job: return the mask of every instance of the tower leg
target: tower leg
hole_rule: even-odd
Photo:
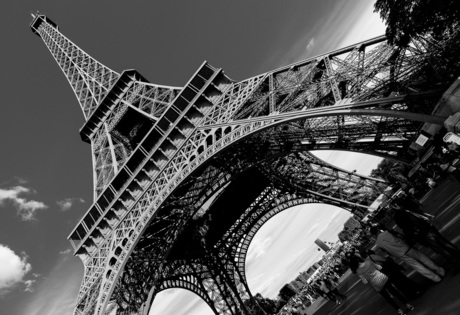
[[[238,272],[236,266],[232,263],[218,258],[218,255],[211,255],[214,256],[210,258],[211,268],[214,272],[213,277],[218,284],[222,295],[222,299],[224,299],[226,304],[230,307],[229,312],[223,314],[242,315],[266,314],[264,310],[260,307],[252,295],[247,285]]]

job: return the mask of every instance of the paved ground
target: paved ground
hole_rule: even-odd
[[[378,294],[369,286],[363,284],[358,280],[357,276],[353,275],[340,286],[340,291],[345,292],[348,298],[339,306],[329,301],[319,300],[308,310],[308,314],[323,315],[337,315],[341,314],[346,315],[379,315],[396,314],[396,311]],[[415,306],[415,310],[409,313],[413,315],[456,315],[460,314],[460,275],[453,275],[448,273],[445,278],[441,283],[434,285],[429,285],[425,293],[417,299],[410,302]]]
[[[356,275],[351,274],[339,285],[339,290],[349,297],[340,305],[319,298],[307,311],[308,315],[314,314],[319,315],[379,315],[396,314],[395,310],[376,292],[368,285],[362,284]],[[420,297],[410,302],[415,306],[415,310],[409,313],[412,315],[460,315],[460,273],[455,275],[450,262],[429,251],[425,251],[439,264],[446,268],[447,273],[443,281],[438,284],[434,284],[412,271],[409,276],[426,287],[426,292]],[[442,232],[448,238],[460,246],[460,184],[454,178],[447,178],[431,191],[422,199],[424,211],[435,215],[435,224]]]

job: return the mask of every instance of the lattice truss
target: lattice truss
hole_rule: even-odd
[[[270,123],[266,118],[273,116],[277,119],[293,117],[303,112],[317,115],[322,111],[348,108],[345,104],[358,102],[369,103],[366,109],[385,109],[410,112],[429,113],[440,94],[435,93],[431,96],[425,95],[421,98],[394,100],[389,103],[378,102],[384,98],[410,93],[414,95],[427,89],[427,84],[432,84],[432,79],[424,71],[433,58],[427,56],[428,42],[421,38],[406,49],[401,49],[389,46],[381,41],[376,40],[318,58],[295,64],[265,75],[252,78],[227,89],[213,112],[206,121],[212,131],[219,127],[255,129]],[[312,148],[356,149],[361,152],[367,150],[382,155],[398,155],[407,149],[408,140],[413,138],[418,123],[404,118],[362,115],[356,116],[341,115],[317,117],[283,125],[285,138],[311,144]],[[239,100],[240,86],[252,85],[251,94],[243,102]],[[381,141],[385,143],[380,150]],[[219,121],[229,123],[218,124]]]
[[[232,226],[226,233],[219,244],[219,248],[231,248],[225,253],[230,256],[243,280],[244,283],[247,283],[245,266],[247,253],[251,242],[258,230],[271,218],[282,211],[299,205],[312,204],[320,202],[318,198],[302,196],[269,186],[264,190],[239,219]]]
[[[95,171],[96,200],[69,237],[76,252],[85,264],[85,273],[77,300],[76,314],[102,314],[117,304],[117,313],[139,312],[148,307],[148,294],[166,286],[160,281],[166,278],[171,249],[178,243],[192,220],[206,217],[207,204],[224,192],[230,179],[250,166],[261,165],[277,190],[290,192],[291,204],[298,193],[305,201],[324,197],[343,205],[358,206],[368,202],[363,193],[368,189],[364,178],[338,170],[333,170],[313,159],[304,151],[329,148],[352,150],[402,158],[409,142],[423,121],[428,121],[428,116],[442,91],[426,92],[435,87],[445,87],[446,83],[437,70],[442,63],[442,51],[449,43],[434,44],[424,39],[417,40],[404,50],[386,45],[382,37],[333,52],[316,59],[307,60],[239,82],[233,81],[205,62],[182,90],[158,87],[139,82],[118,92],[110,113],[101,119],[100,125],[91,138]],[[64,37],[45,16],[37,16],[31,26],[43,39],[69,80],[88,120],[102,100],[119,76],[90,58]],[[244,308],[241,296],[245,282],[241,265],[244,257],[220,260],[219,252],[211,252],[204,264],[212,274],[211,280],[204,280],[203,270],[194,265],[193,278],[180,278],[197,290],[205,289],[208,303],[212,304],[216,313],[232,314]],[[232,236],[220,246],[244,253],[248,240]],[[263,213],[270,213],[269,207],[262,206],[262,200],[277,200],[267,196],[258,200],[252,209],[265,209]],[[139,119],[151,128],[138,127]],[[240,227],[246,220],[240,218],[235,224]],[[263,218],[252,221],[256,227]],[[197,227],[199,235],[207,235]]]
[[[377,180],[336,168],[330,165],[310,154],[300,152],[295,154],[291,154],[279,159],[275,162],[270,164],[262,163],[261,170],[275,182],[279,183],[280,186],[296,187],[297,194],[308,192],[316,195],[319,200],[323,199],[334,199],[351,202],[349,208],[353,203],[359,205],[370,205],[386,186],[383,181]],[[344,208],[344,202],[340,205]]]
[[[214,309],[226,310],[230,307],[224,300],[220,287],[214,278],[209,276],[210,272],[201,262],[193,263],[189,266],[182,266],[179,260],[173,267],[169,266],[163,267],[164,261],[157,259],[165,255],[164,251],[170,249],[162,245],[166,238],[171,243],[179,236],[179,232],[184,229],[184,223],[191,218],[192,213],[205,213],[208,206],[204,203],[217,194],[228,184],[230,176],[214,167],[210,167],[197,177],[192,177],[183,185],[187,187],[186,195],[171,196],[169,203],[161,209],[160,213],[154,218],[138,243],[125,268],[127,272],[123,273],[113,295],[114,300],[128,313],[139,308],[138,304],[133,303],[133,297],[143,297],[139,300],[144,301],[152,286],[158,290],[175,287],[182,287],[197,293]],[[138,271],[143,270],[142,264],[146,259],[137,259],[141,256],[149,258],[144,278]],[[169,273],[174,270],[174,275],[166,279],[164,275]],[[157,277],[152,277],[153,273]],[[209,292],[209,296],[204,293]]]
[[[198,261],[194,262],[177,260],[168,265],[164,272],[169,276],[160,283],[162,283],[158,290],[160,291],[171,288],[181,288],[189,290],[195,293],[205,301],[216,314],[238,314],[239,309],[244,309],[244,302],[249,299],[249,292],[243,281],[237,272],[235,272],[234,266],[231,261],[226,260],[227,257],[218,257],[212,254]]]
[[[404,50],[387,45],[382,37],[380,40],[371,41],[344,51],[330,54],[316,59],[298,63],[282,69],[264,75],[258,76],[234,85],[226,91],[227,95],[221,98],[216,106],[219,110],[214,110],[205,123],[228,122],[228,118],[239,119],[331,105],[345,99],[357,101],[381,98],[391,92],[404,94],[425,89],[420,78],[413,80],[422,66],[426,63],[426,48],[418,41]],[[248,85],[253,85],[252,89],[246,91],[251,94],[242,107],[237,98],[242,94],[238,91]]]
[[[158,119],[176,96],[181,88],[176,88],[156,85],[144,82],[134,82],[124,94],[117,105],[107,118],[103,127],[99,129],[92,142],[95,196],[99,195],[112,179],[133,151],[133,144],[129,141],[139,129],[133,128],[129,138],[119,132],[114,128],[129,107],[136,109],[154,121]],[[102,64],[90,56],[62,34],[56,27],[46,22],[44,16],[37,16],[44,21],[38,27],[38,32],[68,80],[80,104],[86,120],[90,117],[121,75]]]
[[[79,102],[84,115],[86,119],[94,112],[98,105],[118,78],[119,74],[103,65],[87,54],[62,34],[53,26],[47,23],[41,23],[38,32],[68,80]],[[45,17],[38,17],[43,19]]]
[[[164,158],[156,161],[156,167],[147,172],[152,181],[150,186],[140,187],[137,193],[131,193],[131,204],[126,204],[126,215],[119,216],[115,235],[110,241],[122,248],[125,255],[117,257],[113,253],[108,257],[106,263],[105,276],[99,274],[103,279],[95,313],[100,314],[114,287],[116,275],[121,273],[124,257],[128,257],[136,241],[142,235],[141,231],[159,207],[163,203],[178,184],[187,178],[192,171],[203,165],[210,158],[225,147],[229,146],[269,124],[273,124],[273,120],[251,121],[247,118],[248,124],[225,124],[218,126],[205,127],[183,132],[185,139],[176,141],[175,146],[178,150],[163,151]],[[217,103],[223,106],[216,106],[220,110],[225,106],[219,101],[228,96],[229,91],[236,93],[229,98],[238,103],[227,106],[228,112],[221,117],[240,117],[237,112],[247,104],[252,105],[250,98],[255,90],[262,84],[264,75],[243,82],[230,85],[228,80],[223,84],[216,83],[213,87],[220,86],[224,89],[217,91],[222,94],[217,98]],[[392,137],[396,137],[408,130],[413,133],[415,128],[414,124],[408,124],[405,119],[393,118],[389,117],[374,121],[371,115],[367,116],[363,115],[354,121],[361,122],[362,130],[359,123],[355,124],[354,132],[361,130],[360,137],[369,136],[365,131],[372,127],[374,139],[383,124],[388,123],[399,128],[393,129]],[[196,105],[194,109],[200,110],[201,115],[194,115],[187,119],[192,124],[196,126],[202,126],[206,123],[219,123],[213,107]],[[317,125],[309,124],[310,128],[323,133],[335,131],[335,136],[339,136],[337,130],[344,130],[348,128],[337,128],[337,123],[346,119],[334,119],[319,117],[312,119]],[[411,104],[407,101],[393,102],[380,94],[367,92],[367,94],[377,98],[381,98],[385,101],[377,104],[382,107],[391,107],[395,110],[408,109]],[[167,227],[168,235],[162,238],[162,248],[165,253],[168,247],[180,233],[181,224],[177,223]],[[90,255],[99,250],[98,244],[92,248],[88,248]],[[78,305],[88,307],[94,307],[79,299]],[[329,121],[331,126],[327,126],[322,129],[315,127]],[[110,265],[106,264],[111,258],[116,258],[117,263]],[[82,295],[86,295],[86,290],[83,283],[81,291]],[[384,88],[378,87],[379,92],[383,93]],[[382,50],[387,46],[379,45]],[[188,219],[191,214],[183,216]],[[241,88],[234,88],[237,84]],[[414,66],[414,71],[419,69]],[[214,117],[211,121],[208,117]],[[230,169],[233,167],[227,164]]]
[[[246,284],[245,276],[244,263],[249,244],[258,229],[271,217],[283,210],[296,205],[324,201],[344,207],[351,206],[336,200],[328,200],[327,196],[312,195],[315,197],[306,198],[300,196],[308,194],[305,190],[300,190],[297,194],[284,192],[274,186],[268,186],[225,234],[223,238],[214,247],[203,249],[207,252],[201,259],[179,260],[171,260],[161,275],[160,287],[156,290],[161,291],[168,288],[184,288],[190,290],[203,298],[217,314],[236,314],[244,304],[243,309],[249,305],[248,301],[250,294]],[[218,270],[223,269],[230,282],[234,284],[234,291],[222,291],[229,284],[223,283],[216,285],[219,281],[217,276],[213,275],[214,269],[209,261],[209,257],[218,257],[221,266]],[[368,188],[372,187],[377,188],[374,192],[380,190],[378,186],[379,182],[371,179],[361,177],[355,174],[347,173],[348,178],[354,177],[350,185],[362,185],[355,190],[361,191],[363,187]],[[331,168],[325,163],[310,156],[312,167],[322,167],[327,177],[338,179],[344,176],[346,172]],[[133,282],[129,281],[130,286],[119,290],[124,292],[133,288]],[[135,275],[136,279],[145,279],[141,275]],[[302,161],[307,164],[307,157],[303,156]],[[224,183],[221,180],[221,185],[214,187],[213,192]],[[131,265],[129,270],[139,270]],[[206,228],[201,233],[203,237],[206,233]],[[143,287],[152,287],[142,282]],[[201,246],[206,247],[205,240]],[[289,190],[296,189],[292,185]],[[337,175],[340,171],[343,175]],[[288,185],[284,184],[284,188]]]
[[[114,176],[130,156],[136,145],[132,140],[139,136],[142,136],[141,127],[145,122],[140,121],[137,125],[133,126],[128,135],[122,134],[116,127],[119,122],[125,115],[128,109],[131,108],[141,113],[146,117],[148,117],[153,125],[170,105],[172,101],[177,95],[179,88],[162,87],[144,82],[135,82],[121,98],[118,104],[105,120],[104,128],[99,128],[92,142],[92,149],[94,162],[95,190],[95,195],[99,196],[104,189],[109,185]]]
[[[325,202],[349,209],[354,204],[339,201],[336,190],[345,191],[356,197],[349,200],[357,200],[355,192],[374,196],[383,188],[378,186],[381,182],[334,168],[322,161],[305,153],[285,157],[290,160],[297,159],[305,165],[304,174],[311,172],[310,178],[316,177],[322,180],[319,186],[327,186],[322,193],[311,192],[293,183],[294,174],[299,166],[294,163],[284,164],[282,159],[276,163],[277,172],[285,176],[286,182],[280,183],[276,181],[262,193],[238,220],[232,226],[218,244],[211,248],[206,247],[206,225],[196,224],[196,231],[203,240],[199,242],[201,247],[194,251],[195,255],[203,255],[200,259],[192,257],[188,260],[171,258],[161,273],[154,272],[160,270],[161,262],[150,259],[149,272],[139,274],[143,267],[138,264],[146,260],[137,258],[140,252],[146,257],[159,257],[156,250],[167,236],[165,233],[175,229],[174,225],[179,221],[177,217],[160,220],[161,214],[149,226],[149,230],[144,233],[125,269],[130,271],[124,273],[114,296],[118,296],[118,304],[128,311],[133,311],[128,305],[132,307],[137,299],[132,297],[147,296],[149,292],[145,290],[155,286],[156,292],[173,287],[191,290],[204,299],[217,314],[234,314],[248,303],[250,294],[246,284],[244,269],[244,260],[248,246],[257,229],[268,219],[283,209],[306,202]],[[188,199],[187,208],[195,204],[194,221],[206,215],[206,209],[202,210],[203,200],[219,194],[229,181],[230,177],[224,176],[225,166],[219,170],[212,167],[201,175],[187,195],[181,198],[181,208],[186,206],[185,199]],[[234,287],[222,291],[227,285],[214,274],[213,261],[217,256],[225,277],[229,278]],[[253,155],[247,155],[240,155],[248,161],[228,161],[241,169],[258,162]],[[373,198],[360,198],[361,204],[368,204],[374,200]],[[297,194],[282,192],[288,190],[297,190]],[[157,280],[150,277],[153,273],[157,275]],[[189,247],[192,247],[192,240],[188,240]],[[309,199],[300,196],[310,195]],[[196,207],[196,200],[201,200]],[[345,188],[347,179],[349,186]],[[170,199],[177,200],[173,195]],[[146,299],[138,298],[141,302]],[[238,155],[232,152],[231,156]],[[131,299],[127,298],[129,292]],[[272,150],[266,150],[272,154]]]

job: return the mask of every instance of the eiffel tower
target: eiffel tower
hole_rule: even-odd
[[[240,81],[233,80],[220,69],[203,62],[182,88],[153,84],[133,69],[119,73],[98,62],[61,33],[56,23],[38,12],[30,25],[32,31],[41,38],[62,70],[76,95],[86,121],[80,131],[81,139],[91,145],[94,177],[94,202],[68,237],[76,255],[84,264],[84,275],[76,303],[75,314],[147,314],[157,293],[170,288],[183,288],[193,292],[203,299],[215,314],[250,314],[250,308],[256,304],[247,285],[245,270],[245,260],[249,245],[259,228],[276,214],[295,205],[321,203],[331,204],[352,212],[365,211],[386,185],[382,181],[340,169],[312,155],[311,150],[345,150],[409,161],[414,160],[414,142],[424,124],[442,125],[447,117],[432,115],[432,111],[448,85],[438,70],[443,65],[438,53],[450,44],[420,37],[405,49],[387,45],[384,37],[378,37]]]

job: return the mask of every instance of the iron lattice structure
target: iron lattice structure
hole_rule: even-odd
[[[65,37],[48,17],[36,13],[31,24],[31,30],[42,39],[67,78],[82,108],[86,121],[80,132],[82,139],[91,144],[94,173],[94,202],[68,237],[77,255],[84,262],[85,270],[74,314],[147,314],[156,293],[169,288],[184,288],[199,295],[216,314],[248,314],[255,303],[247,284],[244,263],[249,244],[259,228],[277,213],[295,205],[311,203],[327,203],[352,211],[368,207],[385,186],[382,181],[339,169],[315,157],[309,151],[325,149],[346,150],[405,160],[413,159],[408,148],[424,122],[442,124],[445,118],[430,115],[446,86],[440,71],[439,51],[446,48],[449,42],[440,43],[424,38],[415,40],[406,48],[390,47],[382,36],[237,82],[205,61],[182,88],[151,84],[134,69],[118,73],[98,62]]]

